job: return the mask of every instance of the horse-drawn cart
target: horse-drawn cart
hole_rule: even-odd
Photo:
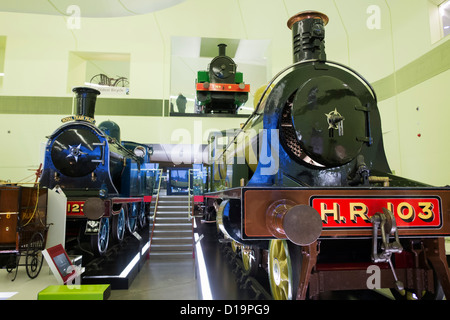
[[[8,272],[14,273],[12,281],[15,280],[19,266],[25,266],[28,276],[33,279],[38,276],[42,266],[43,260],[42,252],[45,248],[46,239],[48,227],[47,222],[47,189],[36,187],[29,187],[13,185],[0,185],[0,268],[6,268]]]

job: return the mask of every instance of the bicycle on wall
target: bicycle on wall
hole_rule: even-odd
[[[129,87],[129,82],[127,78],[125,77],[121,77],[119,76],[116,80],[115,78],[111,78],[104,74],[97,74],[91,78],[90,83],[92,84],[108,86],[121,87]]]

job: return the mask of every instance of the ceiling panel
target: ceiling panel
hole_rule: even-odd
[[[72,15],[73,11],[71,6],[76,5],[79,7],[81,17],[117,17],[144,14],[164,9],[178,4],[186,0],[94,0],[77,0],[75,5],[74,0],[17,0],[13,1],[9,0],[0,0],[0,11],[6,12],[29,13],[56,15]]]

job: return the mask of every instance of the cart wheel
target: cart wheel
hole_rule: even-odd
[[[13,281],[16,279],[18,270],[18,267],[20,259],[20,255],[19,254],[15,254],[10,256],[8,263],[6,267],[7,272],[10,273],[14,272],[14,277],[10,280]]]
[[[43,262],[43,258],[42,251],[44,248],[44,239],[43,235],[39,232],[34,233],[28,244],[26,255],[26,269],[28,276],[32,279],[36,278],[39,274],[42,267]]]

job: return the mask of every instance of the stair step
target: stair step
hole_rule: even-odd
[[[163,241],[166,240],[177,240],[181,241],[186,240],[192,240],[192,237],[186,236],[172,236],[162,237],[158,235],[158,236],[152,238],[152,241],[159,240]]]
[[[164,252],[166,253],[158,252],[150,252],[150,259],[153,260],[167,260],[186,259],[192,259],[193,255],[192,251],[189,252],[185,251],[177,252],[173,251],[175,252]]]
[[[155,252],[155,251],[159,252],[168,251],[188,251],[192,252],[193,245],[191,244],[152,244],[151,247],[151,251]]]
[[[188,196],[160,196],[158,202],[150,252],[150,258],[153,259],[165,260],[185,258],[192,258],[193,244],[192,223],[188,217]],[[151,210],[154,212],[155,205],[153,203]]]
[[[193,241],[192,237],[153,237],[152,240],[152,245],[163,244],[170,244],[174,245],[179,244],[188,244],[192,246]]]
[[[158,200],[172,200],[181,201],[188,200],[189,196],[175,196],[161,195],[160,193]],[[156,195],[151,199],[156,201],[157,196]]]
[[[187,217],[188,211],[188,210],[184,208],[179,208],[181,209],[164,210],[160,210],[158,209],[156,213],[159,214],[185,214]]]
[[[158,223],[173,224],[183,224],[188,223],[186,224],[193,225],[187,221],[189,221],[186,216],[179,217],[175,216],[170,216],[166,217],[161,216],[157,217],[156,221],[157,225]]]
[[[192,229],[176,230],[177,229],[172,230],[168,229],[170,230],[155,230],[153,234],[153,237],[158,237],[162,238],[169,237],[184,237],[188,236],[192,238]]]
[[[158,205],[165,205],[169,204],[178,205],[184,205],[188,204],[188,200],[163,200],[159,199],[158,201]]]
[[[189,222],[188,216],[187,213],[164,213],[160,214],[158,213],[155,220],[158,221],[160,221],[166,219],[170,220],[177,219],[184,219],[184,222]]]
[[[188,212],[188,207],[186,206],[160,206],[158,205],[157,211],[183,211]]]
[[[175,222],[171,223],[161,222],[156,221],[155,226],[155,228],[161,227],[164,228],[170,227],[179,228],[183,229],[192,228],[192,224],[191,223]]]

